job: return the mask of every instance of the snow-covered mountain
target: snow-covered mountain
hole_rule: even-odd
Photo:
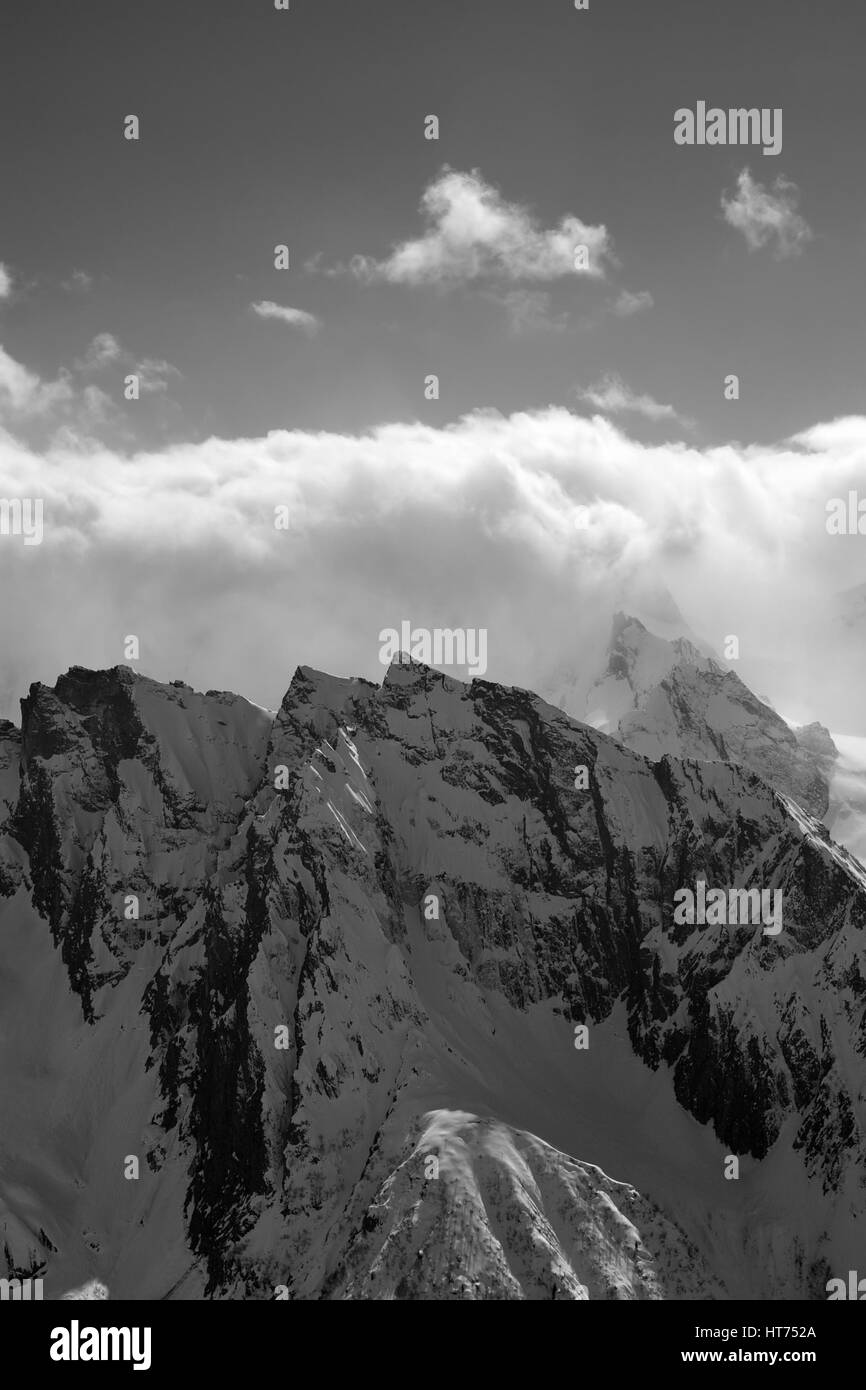
[[[808,812],[820,818],[826,814],[829,802],[828,774],[838,751],[821,725],[810,726],[800,738],[768,704],[756,697],[738,675],[683,636],[669,640],[647,629],[639,619],[619,612],[614,618],[605,669],[585,693],[565,688],[550,690],[551,697],[572,716],[583,719],[654,761],[667,754],[699,760],[735,762],[749,768],[797,801]]]
[[[688,636],[667,637],[633,616],[619,613],[614,617],[607,649],[596,655],[596,677],[584,670],[578,679],[564,678],[562,669],[542,687],[546,698],[576,718],[583,719],[654,761],[666,754],[706,761],[731,761],[749,768],[822,821],[837,842],[866,864],[866,741],[843,735],[833,735],[820,723],[794,727],[751,691],[733,670]]]
[[[865,1233],[866,874],[795,801],[743,766],[666,757],[654,762],[524,691],[477,680],[468,686],[419,665],[392,665],[381,687],[299,668],[275,718],[236,696],[157,683],[123,669],[72,672],[23,700],[21,729],[0,725],[0,1199],[8,1272],[44,1274],[47,1297],[98,1279],[116,1298],[824,1298],[827,1278],[856,1266]],[[676,925],[673,893],[702,879],[712,886],[782,890],[785,927]],[[740,1178],[725,1178],[729,1155],[740,1155]]]

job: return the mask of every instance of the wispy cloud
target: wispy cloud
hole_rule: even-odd
[[[775,258],[781,259],[798,255],[814,235],[807,222],[798,212],[799,191],[796,185],[780,176],[771,186],[763,185],[752,177],[747,167],[738,176],[736,193],[732,194],[722,193],[721,202],[725,220],[733,227],[743,233],[750,251],[773,245]]]
[[[694,422],[679,414],[673,405],[660,403],[648,394],[636,394],[616,375],[608,374],[596,385],[578,391],[579,399],[605,414],[634,413],[654,421],[669,420],[675,421],[685,428],[692,428]]]
[[[520,289],[514,289],[503,293],[491,293],[490,297],[505,309],[510,333],[515,336],[532,333],[561,332],[569,326],[567,313],[553,311],[551,297],[547,291]]]
[[[619,295],[612,307],[612,312],[618,317],[624,318],[633,316],[645,309],[652,307],[654,302],[653,297],[648,291],[631,292],[624,289]]]
[[[4,263],[0,262],[0,301],[10,297],[13,283],[12,274],[8,266]]]
[[[135,362],[134,370],[139,379],[140,390],[144,393],[166,392],[170,378],[180,378],[181,374],[179,370],[170,363],[162,359],[155,359],[146,357]]]
[[[115,336],[108,332],[101,332],[95,336],[89,345],[83,358],[76,359],[75,366],[79,371],[98,371],[120,359],[122,355],[122,350],[119,342]]]
[[[170,379],[181,377],[179,370],[167,361],[150,357],[138,358],[129,350],[122,346],[116,337],[111,332],[101,332],[92,340],[83,358],[76,359],[74,366],[76,370],[85,373],[98,373],[115,364],[138,376],[140,392],[149,394],[166,391]]]
[[[33,447],[57,447],[99,449],[106,437],[126,446],[132,439],[132,428],[128,411],[122,409],[120,372],[138,374],[140,395],[155,395],[166,391],[168,380],[181,374],[167,361],[146,357],[139,359],[121,345],[113,334],[104,331],[93,339],[83,356],[73,360],[71,367],[61,366],[53,380],[44,378],[18,361],[0,345],[0,438],[7,430],[28,439]],[[110,394],[95,379],[113,370],[118,377],[116,389]]]
[[[253,303],[249,306],[259,318],[277,320],[311,334],[315,333],[320,326],[320,321],[315,315],[297,308],[280,305],[272,301],[266,300]]]
[[[356,254],[348,265],[335,267],[330,273],[352,272],[360,281],[412,285],[455,285],[484,278],[518,282],[546,282],[573,275],[603,278],[606,263],[616,263],[606,226],[589,224],[569,212],[553,228],[544,228],[528,208],[505,200],[500,192],[485,180],[479,170],[462,172],[445,167],[422,194],[421,211],[428,227],[421,236],[396,244],[383,259]]]
[[[94,282],[92,276],[83,270],[78,269],[74,269],[69,277],[61,282],[61,287],[66,291],[72,293],[87,293],[92,287]]]

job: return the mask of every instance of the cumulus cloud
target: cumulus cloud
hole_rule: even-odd
[[[695,631],[720,650],[728,633],[740,636],[742,676],[786,711],[858,732],[864,644],[826,618],[835,593],[862,581],[862,537],[829,537],[825,525],[827,499],[861,487],[866,418],[829,422],[774,446],[639,443],[610,420],[554,407],[506,416],[484,410],[444,428],[394,423],[361,435],[276,431],[261,439],[213,439],[129,455],[94,443],[83,450],[61,442],[36,450],[0,429],[0,496],[44,497],[45,538],[38,549],[0,543],[0,591],[15,598],[0,606],[0,650],[14,655],[16,692],[75,663],[101,667],[123,661],[122,637],[134,631],[143,643],[140,669],[161,679],[184,678],[201,688],[233,688],[268,706],[278,703],[297,663],[380,680],[378,632],[409,618],[416,626],[488,628],[488,678],[536,688],[552,666],[567,660],[578,671],[588,662],[592,634],[632,585],[649,576],[668,585]],[[289,528],[276,530],[274,508],[288,507]]]
[[[635,394],[617,375],[609,374],[594,386],[578,391],[579,399],[606,414],[635,413],[654,421],[669,419],[677,422],[686,427],[691,427],[693,423],[680,415],[672,405],[660,403],[648,394]]]
[[[722,193],[721,202],[725,220],[743,234],[750,250],[757,250],[773,244],[775,258],[780,259],[798,255],[813,237],[813,233],[807,222],[798,212],[799,191],[796,185],[780,176],[769,187],[752,178],[748,168],[744,168],[738,176],[736,192],[731,195]]]
[[[398,243],[384,259],[356,254],[348,266],[335,267],[335,274],[348,270],[363,282],[381,281],[407,285],[454,285],[485,278],[509,281],[546,282],[573,275],[603,278],[606,264],[615,262],[606,226],[588,224],[569,212],[553,228],[544,228],[530,210],[519,204],[510,202],[476,170],[462,172],[445,167],[422,194],[421,211],[428,227],[420,237]]]
[[[634,293],[624,289],[617,298],[612,307],[612,311],[616,316],[624,318],[630,317],[639,312],[653,306],[654,302],[653,297],[649,291],[642,291]]]
[[[0,261],[0,300],[6,299],[10,297],[12,289],[12,275],[8,266]]]
[[[301,309],[280,305],[272,301],[267,300],[252,303],[250,307],[255,314],[264,319],[274,319],[280,321],[309,333],[315,333],[320,326],[320,320],[315,316]]]

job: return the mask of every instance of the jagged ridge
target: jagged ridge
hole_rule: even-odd
[[[666,1207],[667,1229],[697,1249],[691,1295],[814,1296],[825,1258],[845,1260],[844,1216],[861,1213],[864,875],[798,807],[738,767],[642,758],[524,692],[477,680],[469,687],[420,666],[392,667],[382,687],[298,670],[275,720],[237,697],[161,685],[125,671],[69,673],[53,691],[35,686],[23,707],[19,785],[0,846],[0,937],[20,1007],[9,1018],[19,1044],[18,1071],[5,1081],[13,1115],[38,1159],[34,1176],[16,1150],[0,1153],[3,1190],[41,1193],[47,1251],[17,1198],[6,1198],[12,1264],[44,1261],[59,1287],[102,1275],[118,1296],[271,1296],[279,1284],[298,1297],[369,1295],[372,1254],[359,1235],[399,1188],[401,1211],[449,1201],[449,1185],[406,1193],[406,1159],[426,1116],[438,1110],[508,1125],[518,1147],[544,1143],[602,1165]],[[700,876],[721,885],[783,888],[786,931],[772,942],[757,928],[675,928],[670,907],[675,888]],[[557,1260],[548,1253],[529,1278],[500,1238],[475,1286],[459,1248],[438,1250],[439,1296],[538,1296]],[[790,1211],[781,1248],[757,1176],[749,1204],[721,1174],[725,1150],[768,1160],[756,1173],[785,1171]],[[23,1100],[25,1074],[36,1066],[63,1086],[75,1139]],[[56,1037],[48,1043],[33,1030],[33,1000],[47,987],[57,1001]],[[388,1247],[388,1296],[430,1296]],[[570,1298],[599,1285],[575,1271],[556,1287]],[[640,1119],[649,1077],[663,1120]],[[122,1179],[122,1157],[144,1157],[139,1184]],[[590,1024],[589,1053],[571,1047],[574,1023]],[[683,1273],[653,1286],[682,1297]],[[47,1193],[49,1172],[62,1172],[63,1199]],[[614,1108],[603,1093],[617,1071],[620,1091]],[[142,903],[137,921],[124,916],[130,892]],[[656,1296],[635,1279],[624,1296]],[[816,1194],[807,1213],[798,1195],[803,1184]],[[589,769],[587,790],[574,787],[578,766]],[[429,893],[438,899],[438,918],[423,911]]]

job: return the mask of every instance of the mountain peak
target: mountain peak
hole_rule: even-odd
[[[799,739],[776,712],[753,694],[736,673],[700,651],[688,637],[662,638],[649,631],[639,619],[619,611],[614,618],[606,670],[590,689],[586,704],[588,721],[643,755],[656,760],[667,754],[704,761],[734,762],[748,767],[780,791],[793,797],[808,813],[822,817],[828,810],[827,751],[814,732]]]

